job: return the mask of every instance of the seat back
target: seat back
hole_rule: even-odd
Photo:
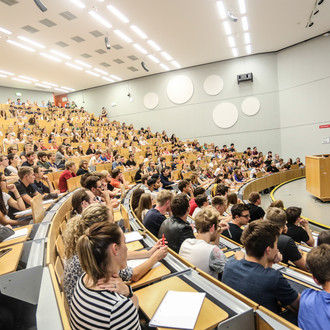
[[[39,223],[43,220],[45,212],[44,208],[42,203],[43,197],[42,195],[36,195],[32,200],[31,205],[32,211],[33,223]]]

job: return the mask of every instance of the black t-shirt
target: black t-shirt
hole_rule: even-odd
[[[28,161],[24,161],[26,162],[23,162],[21,166],[25,166],[30,167],[34,166],[34,163],[30,164]]]
[[[145,226],[151,233],[157,237],[158,237],[158,235],[159,229],[161,225],[166,218],[166,217],[157,210],[156,209],[152,209],[147,212],[143,221],[143,222]]]
[[[89,172],[89,171],[82,168],[79,168],[77,172],[76,171],[76,176],[79,176]]]
[[[141,180],[141,179],[143,172],[142,173],[141,169],[138,169],[135,175],[134,179],[136,182],[140,182]]]
[[[136,164],[134,160],[133,161],[129,160],[128,160],[125,165],[128,166],[136,166]]]
[[[250,217],[250,222],[254,221],[255,220],[262,219],[264,217],[265,213],[263,209],[262,208],[251,203],[249,203],[250,211],[249,209]]]
[[[233,223],[229,223],[229,230],[222,231],[224,232],[221,234],[236,242],[240,244],[242,244],[241,241],[240,241],[243,230],[240,227]]]
[[[32,185],[33,188],[38,192],[43,195],[44,194],[49,194],[50,192],[49,186],[48,188],[45,184],[44,185],[42,181],[37,182],[35,181]]]
[[[302,242],[307,242],[309,239],[308,233],[301,227],[291,224],[288,223],[287,226],[288,230],[286,234],[286,235],[290,237],[295,241],[299,243]]]
[[[289,261],[293,262],[298,260],[302,257],[294,241],[291,237],[281,234],[278,239],[278,248],[283,257],[283,262],[286,263]]]

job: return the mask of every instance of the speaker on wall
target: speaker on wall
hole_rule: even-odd
[[[47,11],[47,7],[41,2],[43,1],[38,0],[34,0],[35,3],[42,12],[43,12]]]
[[[243,74],[237,75],[237,80],[238,84],[241,82],[249,81],[253,82],[253,73],[245,73],[247,74]]]

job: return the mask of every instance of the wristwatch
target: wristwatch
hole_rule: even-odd
[[[130,298],[133,297],[133,291],[131,286],[129,285],[127,285],[129,289],[129,295],[126,297]]]

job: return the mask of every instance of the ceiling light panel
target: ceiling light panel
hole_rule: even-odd
[[[229,44],[231,48],[235,47],[235,41],[233,36],[229,36],[228,39]]]
[[[246,45],[246,50],[247,54],[251,54],[252,53],[252,49],[251,45]]]
[[[242,15],[246,14],[246,7],[245,0],[239,0],[239,4],[240,14]]]
[[[74,62],[84,67],[88,68],[92,68],[92,66],[83,62],[78,60],[74,60]]]
[[[88,13],[95,19],[100,23],[106,27],[110,29],[112,26],[109,22],[99,15],[94,11],[89,11]]]
[[[38,83],[35,83],[35,86],[46,88],[51,89],[51,86],[46,85]]]
[[[112,74],[109,76],[118,81],[119,81],[123,80],[119,77],[115,75]]]
[[[74,91],[76,90],[68,87],[62,86],[60,87],[63,89],[65,89],[69,91]]]
[[[226,10],[225,10],[224,6],[223,1],[217,1],[216,5],[217,4],[218,11],[221,19],[225,19],[227,16]]]
[[[96,68],[93,69],[99,73],[103,74],[104,75],[108,75],[108,73],[100,69]]]
[[[119,30],[118,30],[113,31],[117,34],[115,35],[118,35],[120,38],[129,43],[132,42],[132,39],[130,38],[125,34]]]
[[[248,31],[249,27],[248,26],[248,21],[246,16],[242,17],[241,19],[243,31]]]
[[[0,70],[0,73],[7,75],[13,76],[16,74],[2,70]]]
[[[152,40],[148,40],[148,43],[154,50],[159,51],[162,49]]]
[[[53,83],[49,83],[49,82],[44,81],[41,83],[55,87],[58,87],[58,85]]]
[[[121,13],[118,9],[111,5],[109,5],[108,4],[107,9],[110,11],[119,19],[124,23],[129,23],[129,21],[127,17]]]
[[[158,59],[154,56],[150,54],[148,56],[149,60],[150,59],[154,62],[158,64],[159,62],[160,64],[160,60]]]
[[[23,36],[18,36],[18,40],[19,39],[28,43],[32,45],[42,49],[46,48],[45,46],[39,43],[29,39]]]
[[[110,82],[114,82],[114,80],[107,77],[102,77],[102,79],[103,79]]]
[[[135,25],[131,25],[130,27],[137,35],[143,39],[147,39],[147,35],[139,28]]]
[[[55,50],[50,50],[50,52],[52,52],[54,54],[66,59],[70,60],[71,58],[71,57],[67,55],[62,53]]]
[[[32,82],[36,82],[39,80],[36,79],[21,75],[19,75],[19,77],[25,80],[34,81]]]
[[[12,32],[4,28],[0,27],[0,32],[2,32],[9,35],[13,33]]]
[[[45,53],[40,53],[40,55],[56,62],[61,62],[63,61],[55,57]]]
[[[5,78],[9,77],[8,76],[1,74],[0,73],[0,77]]]
[[[224,22],[223,23],[223,27],[224,25],[225,32],[227,35],[231,35],[232,34],[231,29],[229,24],[230,23],[226,21]]]
[[[72,63],[67,62],[65,63],[66,65],[78,70],[82,71],[84,69],[82,68],[77,65],[72,64]]]
[[[92,71],[88,70],[85,71],[85,72],[91,75],[98,77],[101,75],[99,74],[98,74]]]
[[[10,78],[13,80],[25,83],[30,84],[33,82],[29,81],[17,78],[13,77],[14,78]]]
[[[24,45],[15,41],[14,41],[10,39],[8,39],[7,42],[11,44],[21,48],[27,50],[31,52],[35,52],[35,49],[32,48]]]
[[[169,71],[170,70],[168,66],[167,66],[163,63],[160,64],[160,65],[164,70]]]
[[[179,68],[177,69],[181,68],[181,65],[176,61],[171,61],[171,64],[177,68]]]
[[[54,88],[54,90],[66,93],[69,91],[59,88]]]
[[[244,32],[244,39],[246,44],[250,44],[251,42],[250,38],[250,34],[246,32],[245,34]]]
[[[163,51],[162,50],[161,55],[168,61],[169,61],[173,60],[172,56],[170,56],[167,52]]]
[[[78,0],[71,0],[71,2],[72,2],[77,6],[82,9],[84,9],[86,6],[84,3]]]
[[[238,52],[237,48],[232,48],[232,53],[234,57],[237,57],[238,56]]]
[[[146,50],[141,46],[138,44],[134,43],[133,46],[139,51],[143,54],[146,55],[148,53],[147,50]]]

